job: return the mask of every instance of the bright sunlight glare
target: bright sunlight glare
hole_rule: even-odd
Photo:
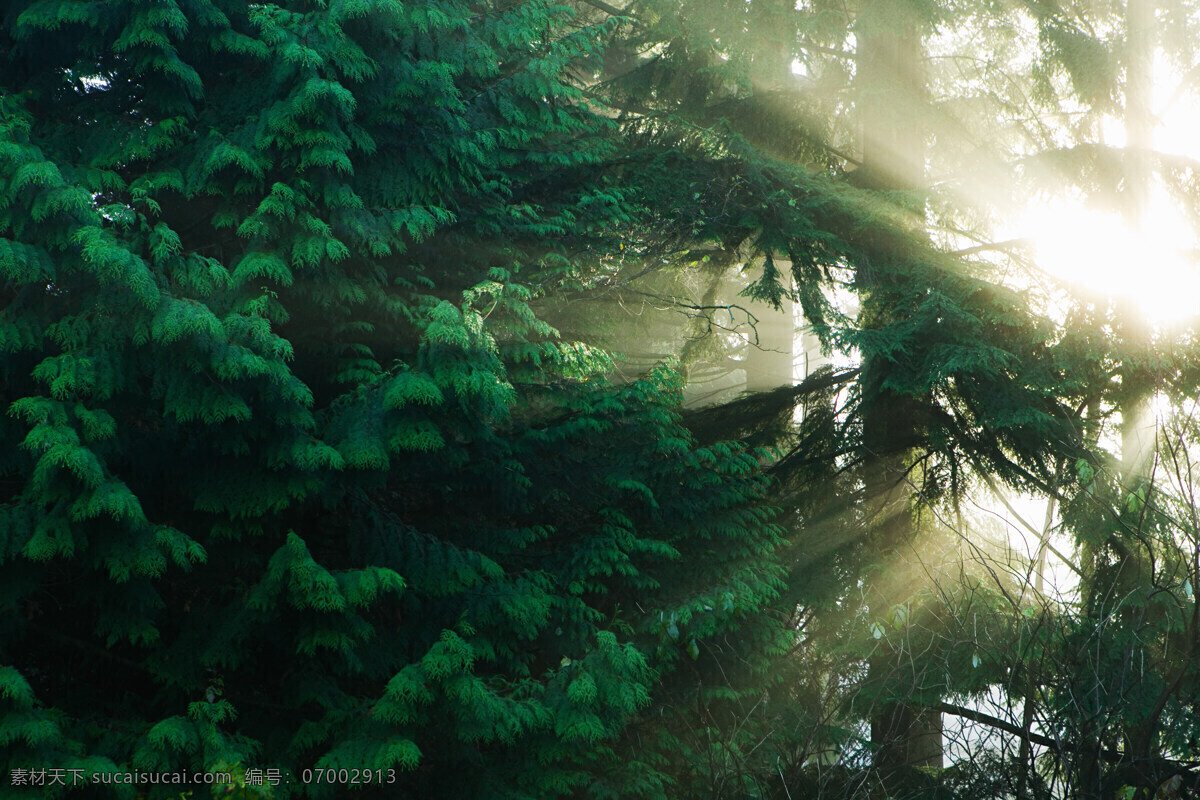
[[[1128,302],[1146,322],[1158,327],[1200,318],[1200,244],[1183,214],[1173,205],[1164,186],[1156,183],[1151,187],[1148,205],[1140,225],[1132,224],[1117,213],[1087,207],[1080,196],[1042,198],[1030,203],[1015,229],[1034,246],[1037,267],[1079,293]],[[1158,76],[1153,91],[1154,124],[1152,148],[1158,152],[1200,160],[1200,98],[1193,92],[1190,77],[1180,77],[1160,52],[1155,58],[1154,73]],[[1120,120],[1111,117],[1101,125],[1102,142],[1110,146],[1125,147],[1125,126]]]
[[[1086,207],[1079,198],[1051,198],[1032,203],[1017,227],[1033,245],[1037,264],[1043,271],[1081,293],[1128,301],[1150,324],[1167,325],[1200,316],[1200,266],[1197,262],[1197,243],[1191,229],[1163,191],[1155,191],[1140,230],[1136,230],[1118,214]]]

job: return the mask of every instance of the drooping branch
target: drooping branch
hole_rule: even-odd
[[[943,701],[936,706],[937,710],[1008,733],[1031,743],[1051,748],[1059,753],[1079,753],[1085,749],[1085,745],[1075,744],[1059,740],[1030,731],[1025,731],[1019,726],[982,711],[967,708]],[[1129,754],[1116,749],[1106,748],[1101,751],[1101,757],[1109,763],[1117,764],[1141,761],[1148,761],[1165,766],[1174,771],[1181,772],[1188,772],[1200,766],[1200,761],[1181,761],[1158,757],[1147,759],[1139,759]]]
[[[582,0],[584,3],[615,17],[623,17],[630,16],[627,12],[601,0]]]
[[[1008,252],[1031,244],[1031,240],[1027,238],[1015,238],[998,242],[989,242],[980,244],[951,252],[950,255],[959,257],[984,252],[993,252],[997,251]]]
[[[943,701],[936,706],[939,711],[988,726],[1016,736],[1031,743],[1051,748],[1057,751],[1071,750],[1071,748],[1056,740],[1034,732],[1024,730],[1017,725],[981,711],[970,709]]]

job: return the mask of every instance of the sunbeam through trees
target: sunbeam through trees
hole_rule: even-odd
[[[1154,800],[1200,796],[1200,3],[1177,0],[317,0],[249,4],[218,0],[15,0],[0,5],[0,745],[0,798],[769,798],[773,800]]]

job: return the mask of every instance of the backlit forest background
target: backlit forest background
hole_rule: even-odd
[[[1200,3],[1183,0],[304,0],[276,4],[205,0],[10,0],[0,5],[0,797],[175,798],[650,798],[1136,800],[1200,796],[1200,126]],[[229,771],[230,787],[106,783],[99,776]],[[95,785],[31,785],[29,770],[76,770]]]

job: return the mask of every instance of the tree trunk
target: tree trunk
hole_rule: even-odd
[[[1154,121],[1152,108],[1153,62],[1156,44],[1154,0],[1128,0],[1126,8],[1127,49],[1125,99],[1126,165],[1126,196],[1123,211],[1127,225],[1137,233],[1141,234],[1148,209],[1152,185],[1150,154],[1153,144]],[[1145,477],[1147,465],[1153,453],[1154,427],[1149,387],[1131,385],[1131,393],[1122,412],[1121,436],[1122,482],[1131,489]],[[1130,303],[1124,310],[1132,347],[1149,345],[1149,332],[1139,310]],[[1125,380],[1135,385],[1140,377],[1125,368]]]
[[[858,60],[857,93],[862,122],[862,183],[872,188],[903,190],[920,187],[924,171],[925,151],[920,115],[925,105],[921,41],[915,7],[906,2],[870,0],[863,8],[858,21]],[[886,569],[916,534],[908,470],[921,437],[919,426],[923,399],[884,388],[894,363],[869,357],[863,364],[863,446],[867,470],[864,478],[873,543]],[[875,766],[888,793],[898,790],[915,767],[942,767],[942,723],[940,711],[902,700],[878,702],[870,720]],[[897,312],[881,299],[888,277],[881,273],[860,278],[863,291],[862,323],[872,328],[893,321]],[[902,646],[880,648],[869,663],[869,681],[889,694],[906,658]],[[885,578],[872,587],[872,606],[880,604],[878,617],[909,595],[904,586]]]
[[[1152,106],[1154,53],[1156,48],[1155,0],[1128,0],[1126,7],[1127,54],[1125,95],[1126,169],[1127,198],[1123,209],[1127,225],[1138,235],[1143,235],[1153,183],[1150,155],[1154,142],[1154,122]],[[1121,424],[1121,480],[1127,491],[1145,491],[1154,455],[1156,430],[1152,401],[1155,390],[1144,374],[1139,375],[1136,365],[1122,364],[1122,381],[1128,388]],[[1156,738],[1154,720],[1147,719],[1141,724],[1127,724],[1124,731],[1130,756],[1136,764],[1148,762]],[[1137,309],[1125,309],[1130,340],[1126,345],[1133,351],[1149,349],[1151,336],[1148,326]],[[1106,794],[1098,766],[1084,781],[1084,796],[1098,798]],[[1136,625],[1131,618],[1134,610],[1126,608],[1121,612],[1126,621]],[[1136,561],[1130,565],[1127,558],[1126,567],[1137,569]],[[1140,647],[1131,641],[1129,648]]]

